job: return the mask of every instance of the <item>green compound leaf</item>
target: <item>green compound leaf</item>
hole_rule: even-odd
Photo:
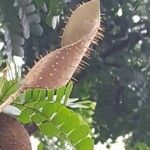
[[[70,113],[68,109],[64,107],[63,107],[59,109],[58,113],[54,116],[53,120],[55,123],[56,121],[58,125],[61,125],[63,122],[64,124],[64,122],[69,115],[69,113]]]
[[[89,127],[74,111],[67,108],[61,104],[57,103],[50,102],[45,100],[41,100],[31,104],[31,102],[25,104],[21,115],[18,117],[21,122],[25,123],[34,122],[39,128],[42,133],[50,137],[59,136],[60,134],[64,136],[74,148],[78,150],[83,149],[86,147],[87,150],[92,150],[94,144],[93,140],[89,137],[90,133],[90,129]]]
[[[24,124],[27,124],[31,122],[31,118],[30,117],[26,112],[27,111],[22,111],[21,114],[16,118]]]
[[[75,145],[77,150],[84,150],[82,149],[89,150],[93,150],[94,148],[94,141],[89,137],[87,137],[81,141],[77,144]]]
[[[42,111],[45,116],[50,117],[53,115],[54,115],[55,111],[56,113],[57,107],[55,104],[49,103],[48,103],[43,109]]]
[[[50,136],[56,136],[60,133],[59,129],[56,128],[55,124],[54,124],[51,122],[48,122],[44,123],[40,125],[39,126],[40,129],[45,135]]]
[[[2,83],[0,86],[1,87],[0,92],[1,92],[0,97],[0,101],[4,100],[3,101],[6,99],[17,90],[18,86],[18,84],[16,80],[12,80],[8,81],[9,80],[5,80],[1,81]]]
[[[69,99],[69,97],[71,94],[73,87],[73,82],[69,82],[66,89],[65,94],[64,104],[66,104],[68,99]]]
[[[29,89],[25,92],[24,96],[25,100],[25,102],[30,102],[40,100],[42,101],[43,100],[51,101],[63,104],[66,104],[69,99],[69,97],[71,94],[72,89],[73,87],[73,83],[71,82],[69,82],[69,84],[65,86],[59,88],[59,89],[54,90],[46,89],[48,90],[44,89]]]
[[[79,117],[75,114],[73,114],[69,115],[66,119],[65,122],[61,127],[63,131],[64,129],[64,132],[68,134],[69,133],[75,129],[76,127],[80,125],[80,121]]]
[[[76,144],[78,142],[89,134],[90,130],[89,126],[86,124],[82,124],[78,126],[77,127],[77,128],[70,133],[69,136],[68,136],[72,143]]]
[[[65,91],[66,87],[64,86],[60,88],[58,89],[57,89],[56,93],[57,97],[56,98],[56,102],[60,103],[65,93]]]
[[[86,124],[82,121],[80,116],[78,115],[72,110],[63,105],[64,104],[64,100],[65,98],[68,103],[69,101],[69,96],[70,96],[73,85],[71,82],[68,85],[56,90],[49,90],[37,89],[27,90],[22,98],[24,98],[24,99],[23,103],[15,102],[14,105],[18,107],[21,111],[21,113],[17,118],[22,124],[34,123],[38,126],[41,132],[46,135],[51,137],[56,136],[63,135],[68,142],[76,149],[84,149],[84,144],[85,142],[86,144],[85,145],[94,145],[92,139],[88,138],[90,134],[90,130],[87,124]],[[2,101],[4,100],[15,91],[17,90],[18,85],[17,81],[13,80],[8,81],[6,80],[1,80],[2,85],[1,90],[0,100]],[[72,99],[72,101],[70,98],[70,102],[76,103],[76,100]],[[89,147],[87,148],[91,147],[93,146],[87,146]]]
[[[42,113],[38,112],[36,112],[31,118],[31,120],[37,124],[39,124],[46,120],[47,119],[46,116],[42,115]]]

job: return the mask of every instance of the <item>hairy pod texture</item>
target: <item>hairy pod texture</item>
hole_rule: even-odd
[[[89,50],[90,51],[89,47],[91,43],[96,44],[98,39],[102,39],[102,32],[101,34],[102,29],[100,26],[100,4],[99,0],[92,0],[88,2],[81,5],[73,12],[68,21],[64,30],[62,37],[62,47],[46,55],[45,57],[41,58],[29,72],[25,78],[24,81],[19,89],[3,103],[0,106],[0,112],[2,112],[3,108],[10,104],[11,103],[25,90],[29,88],[36,88],[55,89],[60,87],[68,83],[72,78],[73,74],[81,68],[82,69],[84,64],[87,64],[81,59],[84,57],[90,57],[87,55]]]
[[[31,150],[31,145],[29,140],[29,136],[27,132],[23,126],[14,118],[5,114],[1,113],[0,114],[0,150]]]
[[[77,69],[86,53],[89,49],[87,48],[89,47],[91,43],[96,43],[96,39],[94,38],[101,38],[101,33],[99,33],[100,29],[100,7],[99,0],[93,0],[79,6],[72,14],[64,30],[62,38],[62,48],[58,49],[53,52],[50,53],[37,62],[33,68],[30,71],[26,77],[23,85],[23,89],[32,88],[46,88],[55,89],[60,87],[66,84],[72,77],[72,76]]]

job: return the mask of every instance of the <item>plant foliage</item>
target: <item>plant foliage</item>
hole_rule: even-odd
[[[150,146],[149,148],[146,144],[142,143],[138,143],[136,146],[136,149],[139,150],[150,150]]]
[[[21,114],[17,117],[19,121],[23,124],[34,123],[38,126],[39,130],[45,135],[49,137],[58,137],[61,135],[72,145],[74,149],[80,150],[84,147],[88,150],[92,150],[94,145],[94,143],[91,137],[89,125],[88,125],[83,121],[79,115],[72,110],[66,107],[65,105],[67,105],[68,101],[72,102],[72,99],[68,99],[71,93],[73,85],[71,81],[67,86],[64,86],[56,90],[51,90],[37,89],[27,90],[23,95],[21,102],[19,101],[18,101],[13,104],[21,110]],[[16,90],[18,85],[16,80],[11,80],[9,81],[3,78],[0,78],[1,87],[0,90],[0,101],[4,100]],[[85,107],[87,106],[82,104],[81,106],[78,103],[78,107]]]

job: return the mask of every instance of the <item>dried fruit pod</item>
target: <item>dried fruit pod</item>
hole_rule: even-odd
[[[65,27],[63,32],[62,41],[62,47],[75,43],[83,39],[89,34],[93,33],[93,30],[100,28],[100,0],[94,0],[84,3],[77,8],[72,14],[68,21],[68,22]],[[88,38],[87,41],[89,41],[91,44],[91,40],[94,38],[91,34],[91,38],[90,42]],[[96,36],[95,34],[94,36]]]
[[[51,53],[50,53],[37,62],[34,67],[30,70],[25,79],[21,87],[1,105],[0,106],[0,112],[2,111],[4,107],[5,107],[11,103],[25,90],[29,88],[44,88],[55,89],[60,87],[66,84],[70,80],[77,69],[83,67],[79,65],[82,64],[82,58],[86,55],[89,50],[89,47],[91,43],[97,43],[97,39],[102,37],[101,29],[100,24],[100,4],[99,0],[92,0],[79,6],[72,14],[64,30],[64,32],[62,38],[62,48],[58,49]]]
[[[64,30],[64,32],[62,38],[62,48],[58,49],[42,58],[39,62],[37,62],[33,68],[31,70],[26,77],[24,82],[23,89],[30,88],[46,88],[55,89],[60,87],[66,84],[72,77],[72,76],[80,64],[87,51],[89,50],[88,48],[92,42],[96,44],[95,37],[99,36],[100,22],[100,7],[99,0],[93,0],[83,4],[76,9],[71,16]]]
[[[0,114],[0,150],[31,150],[31,145],[29,140],[29,136],[27,132],[23,126],[14,118],[5,114],[1,113]]]

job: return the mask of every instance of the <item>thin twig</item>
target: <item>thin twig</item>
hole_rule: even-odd
[[[16,92],[9,96],[5,101],[6,102],[3,102],[0,106],[0,114],[2,112],[5,107],[9,105],[17,98],[25,91],[21,88],[19,88]]]

